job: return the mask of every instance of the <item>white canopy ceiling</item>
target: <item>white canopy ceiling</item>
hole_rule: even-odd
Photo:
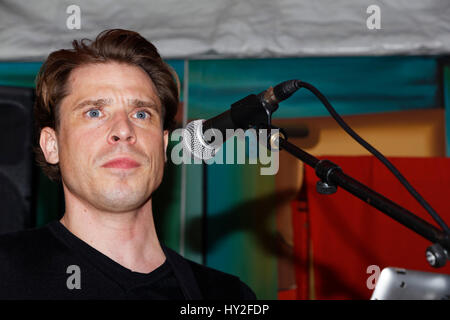
[[[37,1],[17,0],[0,0],[0,61],[41,61],[53,50],[70,47],[72,39],[95,37],[102,30],[112,28],[123,28],[137,31],[156,45],[165,58],[275,57],[312,56],[418,54],[444,54],[450,52],[450,0],[444,0],[275,0],[130,0],[126,1],[110,0],[41,0]],[[66,12],[71,4],[80,7],[80,29],[68,29],[67,21],[74,23],[74,11]],[[367,20],[373,25],[374,12],[366,9],[375,4],[380,10],[379,20],[381,29],[368,29]]]

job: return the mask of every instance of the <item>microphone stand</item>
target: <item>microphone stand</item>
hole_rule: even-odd
[[[344,173],[340,167],[328,160],[320,160],[287,141],[286,135],[283,129],[274,131],[269,130],[266,143],[267,148],[277,151],[283,149],[313,168],[320,179],[316,186],[317,191],[322,194],[331,194],[336,192],[339,186],[400,223],[433,243],[426,251],[426,257],[429,264],[436,268],[444,266],[449,258],[450,246],[450,234],[440,230],[412,213]],[[342,121],[326,98],[313,86],[305,82],[296,80],[290,80],[279,84],[273,88],[271,87],[257,95],[252,94],[240,100],[232,105],[230,110],[212,119],[205,121],[205,129],[217,127],[221,132],[228,128],[236,128],[279,129],[271,124],[272,115],[278,108],[278,103],[288,98],[298,89],[304,87],[313,93],[324,105],[342,127]],[[347,128],[346,132],[350,134]]]
[[[272,150],[285,150],[289,153],[314,169],[316,174],[320,180],[316,186],[316,190],[322,194],[332,194],[336,192],[338,186],[362,200],[433,243],[434,244],[427,248],[426,257],[429,264],[436,268],[444,266],[449,258],[450,246],[450,239],[449,235],[395,203],[344,173],[339,166],[328,160],[320,160],[289,142],[288,142],[282,129],[275,134],[272,131],[268,136],[268,147]]]

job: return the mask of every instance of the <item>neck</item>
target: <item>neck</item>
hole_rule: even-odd
[[[138,209],[126,212],[110,212],[102,211],[70,198],[70,196],[65,195],[66,201],[66,211],[63,217],[60,221],[64,226],[76,236],[94,248],[121,265],[133,271],[143,273],[148,273],[152,271],[162,264],[165,260],[165,256],[158,240],[154,224],[152,209],[151,198],[142,206]]]

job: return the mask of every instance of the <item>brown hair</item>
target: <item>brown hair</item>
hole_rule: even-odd
[[[119,29],[112,29],[101,32],[94,41],[87,39],[72,42],[73,49],[65,49],[56,51],[50,54],[40,70],[36,79],[36,99],[34,107],[34,116],[37,144],[34,149],[37,163],[51,180],[58,182],[61,178],[59,165],[47,163],[39,144],[40,131],[45,127],[50,127],[57,131],[59,126],[59,109],[61,102],[69,93],[68,79],[73,70],[83,65],[94,63],[118,62],[131,64],[142,68],[147,73],[157,89],[157,93],[162,105],[163,128],[170,130],[175,126],[175,117],[179,101],[179,80],[173,69],[162,60],[155,46],[136,32]]]

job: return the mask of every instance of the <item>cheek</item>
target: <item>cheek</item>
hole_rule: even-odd
[[[151,151],[154,156],[164,159],[164,140],[162,135],[154,135],[150,142],[151,147],[152,145],[152,149]]]
[[[145,139],[145,151],[148,156],[149,160],[149,170],[152,175],[161,173],[164,169],[165,162],[164,141],[162,135],[159,133],[153,133],[151,134],[147,133],[147,139]]]
[[[86,161],[89,161],[90,156],[95,149],[95,142],[98,141],[98,137],[96,137],[95,132],[76,130],[78,131],[68,132],[64,136],[62,152],[63,161],[72,164],[71,167],[75,168],[80,166],[82,163],[86,166]]]

